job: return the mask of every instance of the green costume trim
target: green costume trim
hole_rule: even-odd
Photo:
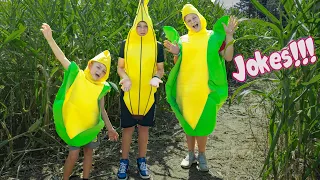
[[[56,98],[53,105],[53,109],[54,121],[58,135],[61,137],[64,142],[71,146],[81,147],[82,146],[87,144],[95,139],[100,131],[104,126],[104,121],[102,120],[99,100],[106,95],[106,93],[110,91],[110,85],[106,82],[101,92],[97,101],[97,102],[99,106],[99,111],[98,124],[93,127],[87,130],[82,132],[76,136],[74,138],[70,139],[66,131],[66,129],[64,123],[62,111],[65,98],[66,94],[68,90],[71,86],[76,78],[79,72],[79,69],[76,63],[72,62],[71,63],[65,73],[62,85],[59,90],[56,96]]]
[[[227,24],[229,20],[229,16],[224,16],[218,20],[213,27],[213,32],[210,37],[208,41],[207,58],[208,69],[209,75],[209,80],[208,85],[211,91],[209,95],[199,121],[195,129],[192,129],[188,123],[183,116],[180,110],[176,100],[177,94],[177,80],[180,69],[181,62],[183,53],[182,51],[174,67],[172,69],[169,75],[168,80],[166,84],[166,88],[167,100],[171,107],[184,130],[187,135],[192,136],[206,136],[213,132],[216,123],[216,119],[217,113],[226,100],[228,96],[228,87],[225,63],[224,59],[219,55],[219,50],[224,41],[226,36],[224,28],[222,23]],[[182,45],[179,34],[174,28],[166,25],[163,29],[165,33],[167,38],[172,42],[178,43],[181,51],[182,49]]]

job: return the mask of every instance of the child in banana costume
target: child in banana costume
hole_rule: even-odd
[[[128,177],[127,173],[129,162],[128,158],[132,137],[136,124],[138,127],[138,135],[139,153],[137,161],[138,171],[141,178],[146,179],[150,178],[150,176],[146,164],[146,155],[148,139],[148,128],[154,125],[155,101],[155,93],[161,82],[162,84],[161,78],[164,73],[164,66],[163,47],[161,43],[157,42],[155,33],[153,27],[152,21],[148,13],[148,9],[147,5],[150,0],[140,0],[133,25],[129,32],[126,40],[121,45],[118,63],[118,73],[121,79],[120,83],[122,91],[120,99],[121,113],[121,127],[123,128],[122,135],[122,156],[120,160],[120,166],[117,175],[117,179],[127,179]]]
[[[83,179],[88,179],[92,163],[92,157],[93,151],[99,144],[96,137],[105,124],[108,131],[109,140],[118,140],[118,133],[114,130],[104,107],[104,97],[106,93],[110,91],[110,85],[106,81],[109,75],[111,58],[109,51],[107,50],[101,53],[89,61],[88,65],[84,71],[80,70],[75,62],[70,62],[65,56],[52,37],[52,31],[49,25],[44,23],[41,30],[49,44],[56,57],[64,67],[65,71],[63,83],[59,90],[53,105],[54,121],[58,135],[69,145],[69,153],[64,166],[64,170],[63,179],[67,180],[71,174],[75,163],[79,155],[80,147],[83,147],[84,151],[83,174]]]
[[[233,35],[234,31],[237,27],[237,20],[233,17],[224,16],[217,21],[214,26],[212,32],[206,29],[207,24],[205,19],[192,4],[186,4],[182,10],[182,18],[188,30],[188,34],[180,37],[175,29],[166,25],[164,29],[166,36],[169,40],[164,41],[164,45],[168,51],[174,54],[175,67],[171,70],[166,86],[166,93],[169,104],[170,104],[186,134],[189,153],[181,163],[182,168],[189,168],[194,163],[198,162],[198,169],[201,171],[209,171],[205,155],[207,136],[213,132],[216,122],[216,116],[219,109],[228,97],[228,86],[224,59],[231,62],[233,55],[233,47],[232,43],[228,44],[233,41]],[[197,158],[194,151],[196,140],[198,145],[199,154]]]

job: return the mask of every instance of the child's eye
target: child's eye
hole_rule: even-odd
[[[100,69],[99,65],[97,68]]]

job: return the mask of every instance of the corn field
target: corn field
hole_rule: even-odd
[[[237,95],[242,96],[252,93],[263,97],[263,101],[269,101],[272,109],[269,115],[270,120],[269,125],[269,149],[264,166],[261,172],[263,179],[270,177],[273,179],[318,179],[320,172],[320,111],[320,88],[319,63],[315,63],[314,65],[285,69],[274,73],[275,78],[263,78],[257,79],[240,87],[232,97]],[[320,28],[320,20],[319,5],[320,1],[280,1],[283,8],[280,12],[280,18],[278,19],[269,12],[256,0],[251,0],[255,7],[265,14],[268,18],[267,22],[260,20],[253,20],[264,24],[270,31],[275,42],[268,49],[279,50],[288,45],[290,41],[303,37],[313,36],[315,41],[315,46],[319,48],[320,40],[319,36]],[[262,91],[258,89],[244,89],[260,81],[267,81],[272,83],[274,88],[267,91]],[[316,53],[319,57],[320,49],[316,47]]]
[[[13,166],[24,159],[28,154],[28,150],[46,147],[51,151],[58,153],[64,144],[56,134],[53,123],[52,106],[54,99],[63,79],[63,68],[55,58],[50,48],[40,32],[40,27],[43,22],[49,23],[53,30],[53,37],[69,59],[76,62],[81,69],[85,68],[88,60],[107,48],[112,54],[111,72],[108,80],[116,87],[119,81],[117,73],[117,60],[121,42],[125,39],[134,19],[138,1],[128,0],[35,0],[0,0],[0,128],[0,177],[6,168]],[[239,87],[230,97],[230,102],[237,98],[241,100],[245,95],[252,94],[262,97],[261,103],[267,102],[270,106],[268,135],[269,141],[267,154],[263,168],[260,175],[261,179],[320,179],[320,64],[317,60],[316,64],[276,71],[271,74],[251,79]],[[320,58],[320,0],[279,0],[278,7],[280,18],[276,17],[256,0],[250,0],[255,8],[265,15],[266,19],[248,18],[236,9],[226,9],[220,4],[204,0],[149,0],[149,11],[152,18],[158,41],[162,42],[166,39],[161,28],[165,25],[173,26],[182,34],[186,34],[186,29],[181,19],[180,9],[188,2],[197,6],[202,14],[206,17],[208,24],[207,28],[211,29],[213,22],[223,15],[234,15],[242,19],[235,37],[235,54],[241,54],[247,58],[253,55],[254,50],[258,49],[265,54],[280,50],[285,47],[293,40],[309,36],[313,36],[316,52],[316,56]],[[111,120],[119,118],[118,92],[114,90],[107,94],[106,108]],[[158,95],[160,110],[169,111],[163,85]],[[173,65],[172,56],[166,52],[164,83]],[[272,89],[255,89],[253,85],[257,83],[267,83],[271,84]],[[233,63],[227,63],[227,71],[229,75],[235,69]],[[112,122],[115,126],[119,124]]]

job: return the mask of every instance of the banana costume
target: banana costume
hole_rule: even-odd
[[[100,131],[104,126],[104,122],[101,117],[100,106],[99,100],[106,95],[106,93],[110,91],[110,85],[106,81],[108,78],[110,70],[111,58],[109,51],[106,50],[89,61],[87,66],[84,71],[79,68],[76,63],[72,62],[71,63],[65,73],[62,85],[59,90],[53,105],[54,121],[58,135],[69,145],[79,147],[87,144],[95,139]],[[106,72],[105,76],[96,81],[92,79],[92,75],[90,73],[89,64],[95,61],[104,64],[106,67]]]
[[[192,136],[206,136],[213,132],[216,122],[216,116],[218,111],[226,100],[228,95],[228,86],[224,59],[219,54],[219,50],[225,39],[226,35],[222,23],[228,24],[229,17],[225,16],[219,19],[215,24],[212,31],[208,31],[206,28],[207,23],[205,19],[198,11],[195,7],[190,4],[186,4],[182,10],[182,18],[191,13],[198,15],[201,23],[201,29],[199,32],[195,32],[185,24],[188,29],[188,34],[183,36],[180,39],[178,32],[173,28],[167,25],[163,28],[167,38],[172,42],[177,42],[180,48],[180,55],[175,65],[169,75],[166,85],[166,89],[167,99],[180,123],[187,135]]]
[[[133,25],[128,34],[125,45],[124,52],[125,66],[125,70],[127,74],[130,78],[132,85],[130,91],[124,93],[124,97],[123,98],[126,106],[132,115],[141,115],[145,116],[148,112],[155,101],[154,96],[155,91],[156,93],[156,88],[152,87],[149,83],[156,71],[157,53],[157,42],[155,33],[153,28],[152,21],[149,15],[147,5],[150,0],[144,0],[143,5],[140,0],[138,7],[135,19]],[[147,34],[143,36],[139,36],[136,30],[137,25],[140,21],[144,21],[148,26],[148,30]]]

